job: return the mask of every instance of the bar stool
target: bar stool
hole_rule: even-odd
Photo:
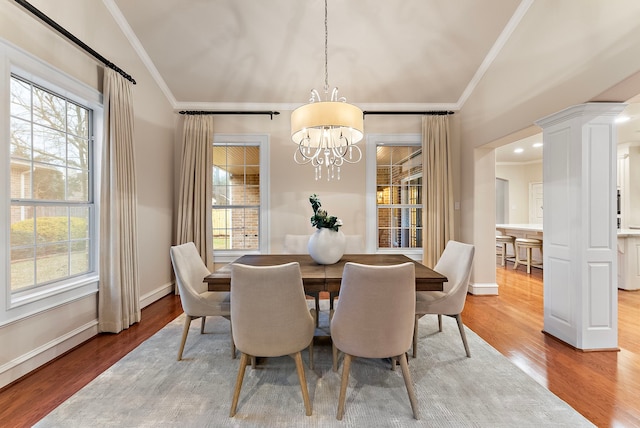
[[[515,256],[516,252],[515,243],[515,237],[508,235],[496,235],[496,243],[501,245],[501,266],[505,266],[507,256],[507,248],[508,244],[511,244]]]
[[[541,257],[542,259],[542,241],[537,239],[527,238],[516,238],[515,241],[515,258],[514,269],[517,269],[519,263],[527,266],[527,273],[530,274],[532,265],[542,265],[542,262],[534,262],[532,259],[532,250],[535,248],[539,249]],[[526,249],[526,260],[520,260],[520,249]]]

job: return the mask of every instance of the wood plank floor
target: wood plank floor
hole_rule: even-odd
[[[535,268],[531,276],[522,271],[513,271],[511,264],[506,268],[497,267],[497,281],[500,286],[500,296],[468,296],[463,318],[465,324],[537,381],[549,389],[597,425],[603,427],[640,427],[640,292],[619,292],[619,338],[620,352],[597,352],[585,353],[574,349],[542,333],[543,320],[542,281],[541,271]],[[143,310],[142,322],[117,335],[105,334],[96,337],[13,384],[0,390],[0,427],[29,427],[181,313],[179,297],[170,294]]]

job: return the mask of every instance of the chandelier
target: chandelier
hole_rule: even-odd
[[[354,145],[363,139],[363,113],[361,109],[346,102],[346,98],[338,96],[338,89],[334,88],[329,97],[328,72],[328,49],[327,0],[325,0],[325,82],[324,89],[325,101],[321,99],[317,89],[312,89],[309,103],[294,110],[291,116],[291,136],[293,141],[298,147],[294,154],[294,161],[301,165],[310,163],[315,169],[315,180],[322,178],[322,169],[326,170],[327,181],[335,178],[340,179],[340,169],[344,162],[351,163],[358,163],[362,157],[362,153],[359,147]]]

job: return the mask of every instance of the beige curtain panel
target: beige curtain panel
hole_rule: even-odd
[[[448,115],[430,115],[422,117],[423,181],[424,190],[423,201],[423,245],[424,249],[423,262],[426,266],[434,268],[448,241],[454,238],[453,184],[452,180],[449,120]]]
[[[100,233],[100,256],[99,313],[99,331],[116,333],[139,321],[141,317],[139,290],[137,242],[137,197],[133,140],[133,126],[134,120],[131,84],[119,74],[111,69],[105,68],[104,77],[104,138],[101,158]]]
[[[213,117],[209,115],[189,115],[185,117],[183,131],[182,157],[178,207],[176,244],[179,245],[193,241],[204,263],[210,271],[214,271],[213,260],[212,220],[211,218],[213,136]]]

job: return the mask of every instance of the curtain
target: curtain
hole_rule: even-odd
[[[137,243],[137,216],[136,209],[137,201],[133,139],[133,126],[134,120],[131,84],[119,74],[111,69],[105,68],[104,77],[104,137],[101,158],[100,229],[100,272],[98,313],[99,331],[116,333],[139,321],[141,317],[139,290]]]
[[[213,117],[206,115],[189,115],[185,118],[183,130],[182,158],[177,219],[177,245],[193,241],[209,271],[213,271],[212,208],[212,167],[213,145]]]
[[[422,144],[424,177],[423,214],[423,264],[430,267],[435,266],[449,239],[454,239],[453,190],[449,134],[449,117],[445,115],[429,115],[422,118]]]

